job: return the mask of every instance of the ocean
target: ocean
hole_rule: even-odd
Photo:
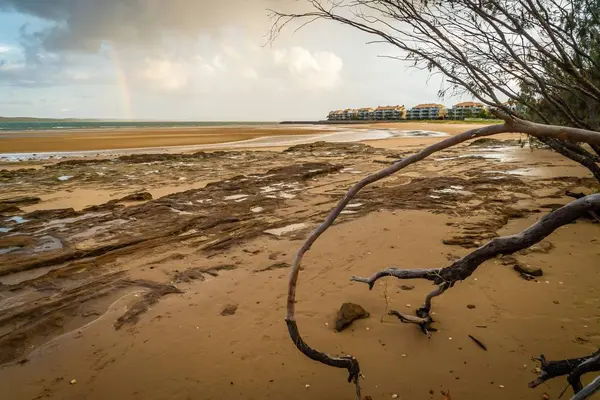
[[[105,121],[101,120],[89,121],[82,120],[72,121],[55,120],[47,121],[38,121],[34,120],[28,121],[6,121],[0,120],[0,131],[46,131],[50,130],[99,129],[138,128],[176,128],[189,127],[212,126],[270,125],[277,124],[277,122],[258,122],[230,121],[212,122],[190,121]]]

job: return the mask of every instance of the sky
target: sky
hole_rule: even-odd
[[[449,105],[466,98],[438,98],[437,93],[443,83],[441,78],[413,68],[402,62],[378,56],[397,54],[390,45],[366,44],[373,37],[330,21],[318,21],[295,32],[292,27],[283,31],[274,43],[267,43],[267,35],[272,24],[267,9],[272,8],[285,11],[303,6],[303,1],[283,0],[0,0],[0,116],[25,116],[55,118],[93,118],[226,121],[322,120],[333,109],[386,105],[404,105],[408,108],[419,103],[438,102]]]

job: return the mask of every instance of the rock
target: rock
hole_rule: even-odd
[[[524,249],[518,252],[520,254],[528,254],[533,252],[542,253],[548,253],[555,248],[554,247],[554,246],[551,242],[547,241],[542,241],[526,249]]]
[[[32,236],[26,235],[15,235],[13,236],[5,236],[0,239],[0,248],[17,247],[21,247],[19,248],[25,247],[32,246],[36,244],[36,240]]]
[[[11,204],[4,204],[0,203],[0,213],[18,213],[21,211],[20,208],[15,205]]]
[[[257,272],[263,272],[272,270],[289,268],[292,266],[288,263],[282,262],[278,263],[275,263],[261,269],[257,270]]]
[[[102,313],[97,310],[88,310],[90,311],[85,311],[81,313],[81,316],[85,318],[87,317],[94,316],[100,316]]]
[[[206,279],[204,276],[202,267],[193,267],[182,271],[175,271],[173,278],[173,282],[177,283],[181,283],[183,282],[188,283],[194,280],[204,281]]]
[[[474,239],[468,238],[455,237],[455,238],[448,239],[442,240],[443,244],[447,245],[456,246],[460,246],[464,248],[475,248],[479,247],[479,245]]]
[[[414,289],[416,287],[413,285],[401,285],[400,288],[402,290],[409,291]]]
[[[468,304],[467,307],[469,309],[475,309],[476,307],[476,306],[472,304]]]
[[[0,200],[0,205],[31,205],[39,203],[42,200],[38,197],[32,196],[20,196],[16,197],[5,199]]]
[[[59,209],[37,210],[29,213],[24,216],[27,219],[35,219],[44,220],[59,219],[72,218],[81,215],[72,208],[66,208],[64,209]]]
[[[361,306],[353,303],[344,303],[338,312],[335,325],[335,330],[339,332],[343,330],[351,324],[354,320],[367,318],[371,315]]]
[[[518,272],[521,273],[529,275],[538,277],[543,275],[543,272],[541,268],[537,267],[533,267],[525,264],[520,264],[520,263],[514,265],[513,269]]]
[[[152,195],[148,192],[139,192],[137,193],[131,194],[119,199],[118,201],[144,201],[151,200],[153,199]]]
[[[518,263],[518,261],[515,257],[508,255],[504,255],[499,258],[502,265],[513,265]]]
[[[535,280],[535,277],[531,275],[524,273],[523,274],[522,272],[518,275],[525,280],[529,281],[531,280]]]
[[[228,316],[233,315],[236,313],[238,306],[239,305],[233,304],[229,304],[225,306],[225,308],[221,311],[220,315],[223,316]]]

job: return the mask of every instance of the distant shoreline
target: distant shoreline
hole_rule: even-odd
[[[502,120],[492,119],[476,119],[454,120],[443,119],[429,120],[413,120],[407,119],[405,120],[338,120],[332,121],[328,120],[308,121],[283,121],[278,124],[291,125],[357,125],[386,124],[409,123],[446,124],[483,124],[502,123]]]

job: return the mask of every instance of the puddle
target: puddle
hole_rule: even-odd
[[[261,192],[264,193],[270,193],[275,192],[279,190],[280,189],[269,186],[264,186],[266,187],[261,187]]]
[[[265,210],[264,209],[263,207],[254,207],[249,210],[254,213],[259,213]]]
[[[63,228],[67,224],[80,221],[91,218],[95,217],[99,217],[104,216],[109,214],[107,213],[86,213],[86,214],[76,217],[67,218],[52,220],[44,224],[44,228],[37,232],[41,232],[50,228]]]
[[[346,208],[357,208],[362,206],[364,204],[362,203],[352,203],[347,205],[346,204]]]
[[[304,229],[308,226],[304,223],[296,223],[298,224],[293,224],[280,228],[265,230],[264,233],[280,237],[286,234]]]
[[[356,170],[353,168],[345,168],[341,170],[340,169],[340,173],[347,173],[356,174],[360,174],[363,172],[361,171]]]
[[[193,213],[186,211],[179,210],[174,208],[171,208],[171,211],[180,215],[193,215]]]
[[[296,195],[288,193],[280,193],[280,197],[286,199],[292,199],[296,197]]]
[[[71,240],[76,240],[87,239],[105,231],[106,231],[115,226],[125,224],[129,222],[124,219],[115,219],[117,220],[110,221],[102,225],[92,227],[85,231],[78,233],[74,235],[69,238]]]
[[[339,214],[357,214],[357,211],[348,210],[344,210]]]
[[[11,252],[16,251],[22,248],[20,247],[13,246],[13,247],[0,248],[0,255],[7,254]]]
[[[244,200],[249,196],[245,194],[236,194],[238,195],[233,195],[224,197],[224,200],[240,200],[242,199]]]
[[[510,175],[525,176],[533,176],[535,175],[531,169],[523,168],[519,168],[521,169],[517,169],[505,171],[505,173]]]
[[[38,358],[53,357],[56,353],[61,351],[60,345],[68,346],[71,340],[92,326],[96,324],[108,322],[111,324],[123,313],[123,310],[127,310],[133,299],[139,297],[148,290],[136,290],[125,294],[113,302],[108,308],[105,313],[82,326],[55,337],[40,346],[26,356],[30,360]]]
[[[0,233],[6,233],[10,231],[12,229],[10,228],[0,227]]]
[[[61,249],[63,248],[63,243],[59,239],[52,236],[47,235],[41,237],[42,244],[34,248],[33,251],[36,253],[49,251]]]
[[[60,181],[67,181],[74,177],[72,176],[64,175],[66,176],[61,176],[57,178]]]
[[[465,187],[457,185],[455,186],[451,186],[448,188],[433,190],[434,193],[451,194],[458,194],[466,196],[469,195],[473,195],[473,193],[472,192],[461,190]]]
[[[14,222],[18,224],[20,224],[30,221],[20,216],[14,216],[12,217],[7,219],[6,222],[10,222],[10,221]]]

